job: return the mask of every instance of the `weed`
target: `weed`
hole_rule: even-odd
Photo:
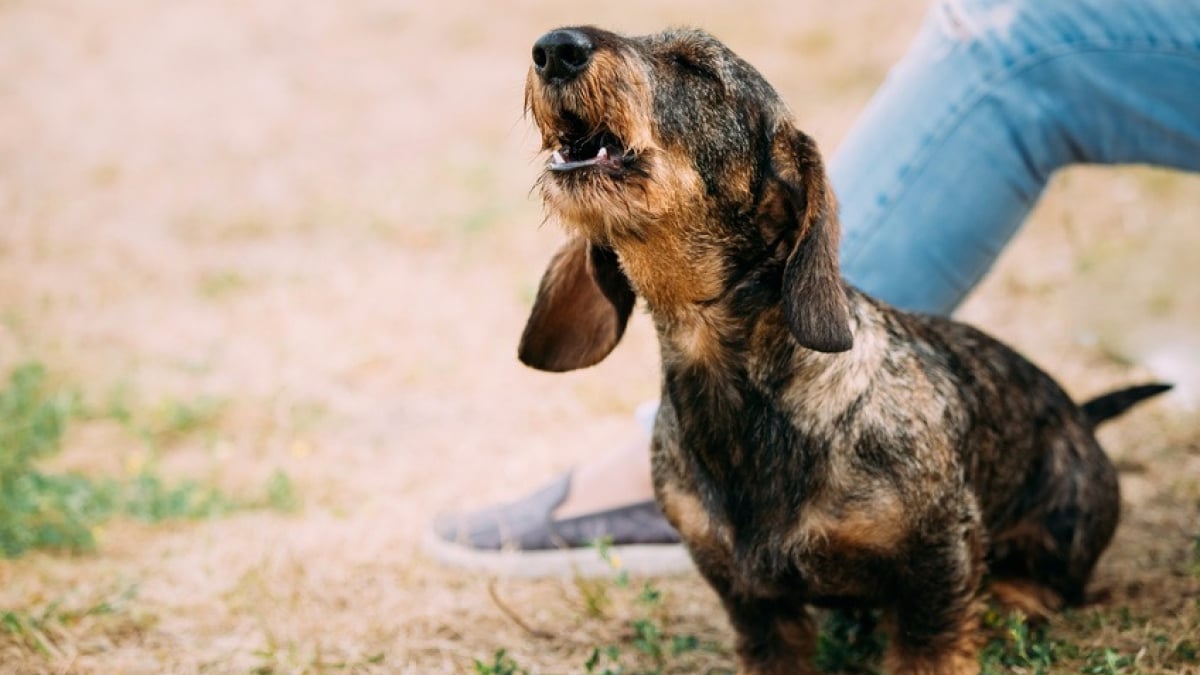
[[[276,470],[268,479],[266,486],[263,506],[282,513],[294,513],[302,507],[302,501],[291,480],[287,473],[281,470]]]
[[[1195,664],[1200,663],[1200,642],[1187,639],[1183,639],[1176,645],[1172,651],[1173,655],[1184,662],[1191,664]]]
[[[224,515],[236,509],[238,504],[213,487],[200,485],[192,481],[186,481],[174,486],[166,484],[161,477],[149,472],[142,472],[124,487],[120,506],[122,512],[141,521],[151,523],[180,518],[196,519]]]
[[[79,605],[65,597],[59,597],[39,609],[22,611],[0,610],[0,635],[6,634],[13,642],[45,657],[63,656],[59,644],[68,641],[66,630],[88,620],[109,622],[116,620],[117,625],[106,626],[115,630],[120,624],[145,622],[144,618],[117,617],[128,610],[127,606],[137,593],[137,586],[127,586],[104,599],[87,601]]]
[[[1192,546],[1191,569],[1192,574],[1198,578],[1200,578],[1200,534],[1197,534],[1193,540]]]
[[[614,571],[613,583],[620,588],[626,588],[629,584],[629,576],[627,571],[623,568],[621,560],[619,556],[612,548],[612,540],[611,536],[606,536],[593,542],[593,545],[601,559]]]
[[[1129,655],[1122,655],[1109,648],[1095,650],[1088,654],[1085,665],[1080,672],[1090,675],[1117,675],[1126,671],[1126,669],[1133,665],[1134,657]]]
[[[277,673],[326,673],[336,671],[361,672],[368,666],[378,666],[386,661],[386,652],[376,652],[349,658],[337,656],[331,657],[322,643],[318,641],[310,646],[290,642],[285,645],[279,645],[273,636],[268,636],[266,646],[253,652],[253,655],[262,661],[249,671],[255,675],[273,675]]]
[[[886,638],[883,633],[875,630],[878,618],[875,612],[832,611],[825,615],[818,639],[816,661],[818,668],[825,672],[873,672],[875,666],[882,655],[886,644]]]
[[[626,588],[629,583],[628,573],[621,568],[621,559],[612,549],[612,541],[609,535],[593,542],[593,546],[602,560],[614,571],[614,577],[610,579],[602,578],[591,578],[577,574],[573,575],[573,582],[583,601],[586,616],[590,618],[604,617],[614,604],[609,589],[613,584],[618,588]]]
[[[227,402],[221,398],[203,396],[190,401],[167,399],[151,407],[139,415],[127,410],[123,423],[130,431],[143,440],[152,451],[156,452],[166,445],[198,432],[211,429],[217,422],[227,406]]]
[[[645,581],[632,601],[637,610],[628,623],[629,633],[628,644],[633,650],[632,658],[625,658],[618,644],[594,648],[584,666],[586,673],[598,675],[620,675],[626,673],[645,673],[656,675],[665,671],[683,655],[701,650],[718,651],[718,645],[703,642],[692,634],[672,634],[664,625],[664,593],[650,581]],[[615,590],[631,591],[629,575],[620,566],[620,559],[611,548],[611,540],[602,540],[595,543],[598,554],[614,571],[614,576],[609,582]],[[648,669],[638,667],[647,662],[653,665]]]
[[[585,672],[590,675],[621,675],[625,671],[618,665],[612,668],[612,664],[618,664],[620,655],[620,648],[614,645],[610,645],[602,649],[600,648],[594,648],[591,655],[584,664]],[[608,660],[610,665],[605,667],[601,661]]]
[[[1017,669],[1034,673],[1049,673],[1063,651],[1069,649],[1064,644],[1051,640],[1047,635],[1043,626],[1031,627],[1019,613],[1002,614],[994,610],[989,610],[984,617],[985,626],[995,634],[983,650],[981,657],[982,673],[1007,673]]]
[[[477,659],[474,660],[474,670],[479,675],[528,675],[529,671],[520,667],[512,658],[508,656],[505,649],[501,648],[495,652],[490,663],[486,663]]]
[[[579,575],[573,576],[573,582],[583,602],[584,612],[588,618],[600,618],[606,615],[612,605],[612,600],[608,590],[609,584],[608,580],[590,578]]]

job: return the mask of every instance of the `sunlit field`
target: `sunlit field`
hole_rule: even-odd
[[[562,24],[593,23],[631,33],[689,24],[709,29],[763,72],[830,155],[919,26],[924,0],[555,3],[226,0],[0,1],[0,673],[653,673],[732,672],[731,635],[715,596],[695,574],[650,579],[628,576],[614,558],[610,577],[533,581],[488,577],[443,567],[422,552],[421,541],[434,514],[512,497],[627,438],[635,406],[657,395],[658,351],[648,319],[640,312],[621,346],[600,366],[568,374],[540,374],[518,364],[515,347],[541,270],[563,236],[529,190],[540,169],[533,123],[522,115],[522,90],[531,44],[543,31]],[[1091,585],[1093,602],[1037,629],[993,610],[983,665],[992,672],[1195,673],[1200,665],[1200,177],[1145,168],[1080,167],[1059,173],[1024,230],[958,315],[1018,347],[1079,398],[1154,378],[1177,382],[1178,390],[1103,428],[1101,438],[1121,470],[1125,518]],[[822,667],[869,673],[876,645],[832,617],[822,640]]]

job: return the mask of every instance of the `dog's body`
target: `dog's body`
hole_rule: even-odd
[[[652,453],[655,488],[663,510],[685,539],[699,568],[721,597],[739,636],[739,657],[746,672],[790,673],[807,671],[816,637],[805,606],[883,607],[891,625],[889,669],[907,672],[971,672],[977,669],[977,596],[985,570],[1000,597],[1038,614],[1081,600],[1092,568],[1112,536],[1120,512],[1116,473],[1091,434],[1094,424],[1162,388],[1129,389],[1081,411],[1048,376],[1004,345],[961,323],[899,312],[843,284],[838,273],[836,208],[815,145],[792,126],[782,102],[756,71],[711,37],[687,30],[629,39],[592,28],[553,30],[536,44],[526,100],[553,156],[541,184],[546,206],[576,234],[550,264],[522,340],[521,360],[540,369],[567,370],[594,364],[616,346],[638,294],[646,299],[660,338],[664,377]]]

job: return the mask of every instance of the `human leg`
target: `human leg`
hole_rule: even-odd
[[[910,50],[890,74],[836,154],[829,169],[841,202],[844,231],[842,264],[845,277],[864,290],[904,309],[948,315],[985,273],[1028,214],[1055,170],[1074,163],[1142,163],[1200,171],[1200,5],[1169,0],[1040,2],[1036,0],[941,0],[935,4]]]

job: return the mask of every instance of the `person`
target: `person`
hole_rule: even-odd
[[[843,274],[853,285],[902,309],[949,315],[983,276],[1035,204],[1054,172],[1069,165],[1140,163],[1200,172],[1200,3],[1171,0],[940,0],[931,7],[912,45],[881,86],[830,162],[830,175],[841,206]],[[495,568],[494,561],[506,560],[507,571],[532,576],[577,571],[588,558],[580,553],[599,537],[627,550],[625,567],[648,572],[670,571],[688,565],[674,532],[654,504],[649,472],[649,424],[653,411],[643,411],[644,430],[628,445],[583,465],[515,502],[436,519],[431,539],[435,555],[446,562]]]

